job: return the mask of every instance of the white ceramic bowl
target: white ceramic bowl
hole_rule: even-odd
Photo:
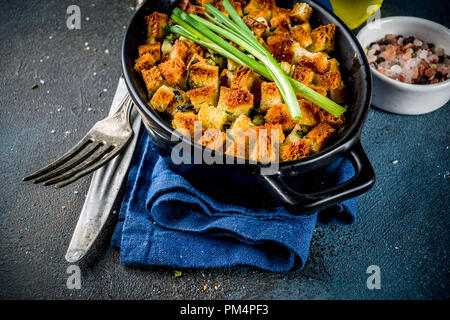
[[[386,111],[399,114],[415,115],[427,113],[434,111],[447,103],[450,98],[450,79],[440,83],[429,85],[407,84],[390,78],[371,68],[373,79],[373,90],[372,103],[377,107]],[[433,43],[436,47],[440,47],[444,49],[446,54],[450,55],[450,33],[449,29],[441,25],[431,21],[419,18],[402,16],[384,18],[368,24],[358,33],[357,37],[363,48],[367,48],[372,42],[376,42],[381,39],[387,34],[393,34],[406,36],[415,36],[427,42]]]

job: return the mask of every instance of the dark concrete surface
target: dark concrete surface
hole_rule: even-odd
[[[7,299],[323,299],[423,299],[450,298],[449,271],[449,127],[450,117],[448,105],[433,113],[421,116],[398,116],[374,109],[370,111],[363,133],[362,141],[377,173],[377,183],[371,191],[358,198],[358,221],[350,226],[319,227],[313,238],[310,257],[302,271],[290,274],[275,274],[253,270],[214,269],[210,270],[183,270],[182,276],[175,278],[172,268],[129,268],[120,264],[118,251],[111,248],[109,242],[116,215],[112,215],[92,253],[81,263],[82,287],[79,291],[66,288],[68,263],[63,259],[90,183],[89,176],[61,190],[21,182],[22,177],[56,158],[80,139],[94,123],[106,115],[120,74],[120,48],[125,26],[133,11],[134,0],[16,1],[1,2],[0,19],[1,58],[0,63],[0,184],[0,298]],[[449,26],[449,1],[403,1],[386,0],[381,15],[411,15],[427,18]],[[68,30],[66,26],[66,8],[72,4],[80,5],[82,17],[81,30]],[[381,269],[381,290],[368,290],[366,286],[366,268],[377,264]]]

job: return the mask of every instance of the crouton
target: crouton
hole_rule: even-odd
[[[265,118],[266,123],[271,124],[280,124],[284,132],[290,130],[294,128],[298,121],[294,120],[291,116],[288,107],[284,104],[277,104],[273,106],[267,111]]]
[[[217,2],[217,0],[196,0],[196,3],[201,6],[205,6],[207,4],[213,4]]]
[[[201,16],[205,14],[206,10],[206,8],[202,6],[198,6],[196,5],[190,4],[185,11],[185,12],[189,14],[193,14]]]
[[[200,132],[201,134],[201,128],[199,123],[198,122],[198,117],[192,112],[179,112],[174,115],[172,122],[172,124],[173,128],[183,134],[191,138],[194,138],[194,133],[196,132]]]
[[[257,140],[249,140],[249,159],[251,160],[263,162],[274,162],[279,161],[279,148],[281,144],[285,138],[282,128],[280,124],[267,124],[267,122],[264,126],[260,126],[248,129],[246,132],[247,133],[254,131],[256,132]]]
[[[305,31],[303,27],[301,25],[297,25],[291,29],[291,34],[295,41],[299,42],[300,45],[304,48],[306,48],[312,44],[312,37],[310,32]]]
[[[224,150],[224,146],[226,142],[226,134],[218,129],[214,128],[208,128],[203,134],[201,138],[197,141],[198,143],[207,147],[213,150],[221,152]]]
[[[273,106],[277,104],[282,104],[283,100],[281,95],[277,87],[276,83],[272,82],[262,82],[261,87],[261,96],[260,109],[259,107],[260,112],[264,114]]]
[[[291,13],[291,9],[285,8],[283,8],[275,6],[272,10],[272,17],[275,17],[279,15],[289,15]]]
[[[291,63],[294,56],[293,47],[294,42],[292,37],[288,34],[283,33],[281,34],[275,34],[267,38],[267,43],[270,53],[276,58],[278,62],[285,61]]]
[[[323,87],[328,90],[332,90],[338,88],[340,85],[342,81],[340,72],[327,72],[329,73],[321,74],[316,74],[314,78],[314,83],[318,86]]]
[[[142,76],[147,89],[149,98],[151,98],[158,88],[160,88],[164,83],[163,77],[159,71],[158,67],[155,66],[148,70],[143,70],[142,72]]]
[[[271,17],[271,13],[270,9],[264,8],[262,9],[258,9],[249,13],[248,16],[259,21],[262,17],[263,20],[267,22],[270,21]]]
[[[173,89],[165,85],[162,85],[154,94],[151,100],[150,101],[151,106],[155,109],[160,112],[165,112],[168,106],[172,103],[176,101],[176,98],[174,92],[173,94]]]
[[[267,28],[267,26],[263,23],[255,19],[248,16],[245,16],[243,20],[250,29],[254,34],[256,37],[260,37],[266,32]]]
[[[308,22],[307,22],[297,25],[303,29],[303,30],[309,34],[311,34],[312,29],[310,23]]]
[[[252,87],[254,81],[258,78],[258,74],[254,73],[252,69],[248,67],[244,66],[239,66],[234,73],[231,85],[231,89],[240,89],[250,91]]]
[[[178,39],[177,39],[174,44],[170,53],[170,59],[178,59],[182,61],[186,64],[187,63],[187,59],[189,55],[189,49],[185,42]]]
[[[240,115],[232,124],[228,132],[232,137],[235,137],[239,132],[244,131],[252,127],[254,127],[250,118],[244,115]]]
[[[230,87],[232,82],[233,76],[233,72],[227,69],[223,69],[220,75],[219,81],[219,85],[222,86]]]
[[[331,58],[333,59],[329,59],[329,71],[327,72],[338,72],[340,71],[339,66],[340,65],[336,58]]]
[[[168,15],[163,13],[155,12],[154,12],[148,16],[145,17],[146,22],[147,26],[147,31],[148,43],[153,43],[158,40],[160,40],[164,37],[165,33],[165,28],[168,24]]]
[[[342,81],[340,85],[338,88],[329,91],[329,95],[330,99],[337,103],[344,103],[346,99],[345,95],[346,87]]]
[[[324,54],[320,53],[311,54],[309,53],[310,54],[301,55],[296,62],[297,62],[312,69],[315,72],[321,74],[326,73],[329,69],[329,64],[328,60]]]
[[[308,127],[312,127],[316,125],[317,123],[317,113],[319,112],[320,108],[316,105],[309,101],[304,99],[299,99],[298,101],[300,109],[302,113],[302,119],[297,122],[301,125]]]
[[[282,27],[289,30],[291,22],[289,17],[288,14],[278,14],[277,16],[273,16],[270,20],[270,24],[272,28],[277,27]]]
[[[312,154],[318,153],[324,149],[333,137],[334,133],[336,130],[328,124],[324,122],[321,122],[310,131],[304,138],[309,142],[310,148]]]
[[[318,113],[319,120],[320,122],[324,122],[328,124],[332,127],[336,129],[337,129],[341,128],[344,124],[345,120],[345,116],[343,114],[338,117],[336,117],[331,114],[325,110],[320,110]]]
[[[217,108],[226,112],[229,116],[232,121],[241,115],[248,115],[254,103],[254,96],[250,92],[246,90],[236,89],[232,89],[225,87],[220,87],[220,93]]]
[[[313,10],[308,4],[304,3],[296,3],[292,9],[290,15],[290,17],[293,22],[299,23],[303,23],[308,21],[311,16],[313,12]]]
[[[275,0],[250,0],[248,4],[244,8],[244,13],[247,14],[258,10],[259,9],[267,9],[271,12],[276,6]]]
[[[326,25],[322,25],[312,30],[311,34],[312,40],[312,44],[307,48],[313,52],[319,52],[323,51],[328,53],[334,51],[334,44],[335,30],[336,26],[333,24]]]
[[[228,117],[226,112],[223,110],[218,109],[214,106],[202,105],[198,113],[198,117],[202,124],[202,127],[206,129],[212,127],[218,129],[222,129],[223,125],[228,121]]]
[[[175,87],[176,86],[180,86],[181,88],[185,88],[186,68],[185,64],[182,60],[176,59],[171,59],[158,65],[159,71],[171,86]]]
[[[280,151],[280,160],[283,161],[289,161],[296,160],[307,157],[310,155],[310,146],[308,141],[304,139],[299,140],[299,141],[281,146]]]
[[[189,77],[188,81],[191,88],[196,88],[214,85],[218,88],[219,78],[219,67],[210,65],[201,61],[190,66],[189,73]]]
[[[175,100],[168,106],[165,112],[173,116],[173,115],[181,110],[178,107],[182,105],[185,105],[189,103],[189,98],[187,94],[182,90],[178,87],[176,88],[172,88],[172,92],[173,92],[175,96]],[[180,111],[185,111],[186,110],[182,110]]]
[[[135,61],[134,69],[140,74],[141,74],[143,70],[148,70],[152,68],[157,63],[161,60],[161,53],[160,49],[161,47],[161,43],[157,42],[158,43],[142,45],[138,47],[139,57]]]
[[[218,90],[216,86],[214,85],[209,85],[211,86],[207,86],[193,89],[187,92],[188,97],[189,96],[191,103],[194,107],[197,112],[203,104],[204,105],[214,106],[217,104],[218,94]]]
[[[314,78],[314,74],[315,74],[313,70],[305,66],[298,64],[296,64],[293,68],[292,78],[296,80],[305,85],[311,83]]]

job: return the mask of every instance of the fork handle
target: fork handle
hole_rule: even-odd
[[[131,97],[128,92],[126,94],[120,103],[118,107],[110,116],[111,117],[115,119],[119,122],[125,121],[125,122],[129,123],[130,121],[130,114],[133,104]]]

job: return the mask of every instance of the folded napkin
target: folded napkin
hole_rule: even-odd
[[[127,185],[116,228],[112,238],[112,246],[120,248],[120,261],[126,265],[140,266],[161,265],[182,268],[243,267],[253,267],[276,272],[287,272],[302,268],[308,256],[311,238],[316,225],[335,222],[349,224],[355,220],[356,204],[353,199],[318,213],[305,217],[293,216],[280,206],[260,208],[223,202],[204,192],[198,190],[183,177],[172,171],[161,157],[159,157],[146,132],[143,132],[130,169]],[[344,181],[354,175],[354,169],[348,160],[339,162],[333,172],[327,172],[328,181],[335,183]],[[249,190],[248,197],[266,197],[266,195],[254,194]],[[195,179],[208,179],[206,171],[204,176],[199,176]]]

